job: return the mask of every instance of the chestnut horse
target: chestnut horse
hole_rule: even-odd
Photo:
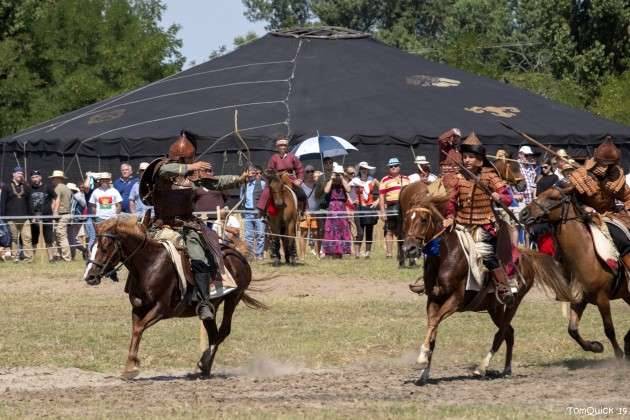
[[[529,225],[533,223],[551,223],[555,229],[555,235],[560,261],[570,279],[575,280],[582,290],[582,298],[571,305],[568,333],[584,350],[597,353],[603,352],[602,342],[584,340],[579,333],[579,322],[586,307],[589,303],[597,306],[602,317],[605,334],[611,343],[617,358],[623,358],[625,350],[626,358],[630,358],[630,329],[624,338],[624,351],[622,351],[617,341],[611,313],[610,300],[620,298],[630,305],[630,293],[626,284],[616,287],[614,274],[597,255],[589,229],[586,224],[587,218],[579,207],[573,194],[567,189],[553,187],[543,192],[531,203],[522,210],[519,216],[523,222]]]
[[[520,303],[535,281],[547,289],[551,289],[560,299],[570,300],[569,290],[558,266],[551,257],[530,250],[520,249],[520,257],[517,268],[521,278],[520,286],[513,305],[506,307],[497,300],[494,293],[488,293],[488,288],[484,286],[479,293],[465,290],[469,267],[466,257],[455,232],[451,230],[442,231],[442,215],[439,209],[444,203],[444,199],[436,203],[422,183],[414,183],[407,187],[407,199],[400,202],[403,213],[404,245],[405,251],[416,256],[430,240],[440,240],[438,255],[426,257],[423,269],[427,303],[427,313],[428,329],[417,360],[421,370],[420,378],[415,383],[419,385],[427,383],[439,325],[444,320],[455,312],[474,311],[487,311],[497,328],[490,350],[475,370],[475,375],[484,376],[492,358],[505,340],[506,352],[503,375],[510,375],[514,340],[514,329],[511,324]]]
[[[125,368],[121,376],[126,379],[131,379],[138,375],[140,362],[138,356],[140,341],[144,331],[162,319],[196,316],[195,306],[182,297],[177,272],[168,252],[162,244],[149,238],[146,227],[136,222],[135,216],[126,216],[122,215],[105,221],[96,226],[97,240],[91,250],[90,259],[85,271],[84,278],[89,285],[98,285],[102,278],[123,265],[128,269],[129,274],[125,288],[132,306],[132,335]],[[251,269],[246,259],[231,247],[223,246],[222,251],[225,267],[232,274],[238,288],[225,296],[210,300],[217,311],[222,302],[225,306],[219,330],[214,319],[206,319],[203,323],[208,336],[209,347],[202,354],[198,366],[203,376],[209,376],[218,347],[230,333],[232,316],[237,305],[242,299],[248,307],[263,309],[267,306],[245,293],[252,280]]]
[[[268,208],[267,215],[268,226],[271,232],[270,245],[271,256],[274,266],[280,266],[280,243],[282,242],[286,264],[295,265],[297,256],[296,243],[295,239],[297,230],[298,214],[298,205],[297,198],[291,188],[288,174],[268,171],[266,175],[271,197],[273,208]]]

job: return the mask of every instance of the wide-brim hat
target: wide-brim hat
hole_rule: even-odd
[[[523,153],[525,155],[535,155],[534,151],[532,150],[531,146],[527,145],[526,145],[519,147],[519,153]]]
[[[139,165],[138,172],[146,170],[148,168],[149,164],[148,162],[141,162]]]
[[[108,172],[102,172],[100,173],[94,175],[96,175],[96,179],[100,180],[107,179],[112,179],[112,174]]]
[[[336,174],[344,174],[344,170],[343,166],[336,163],[333,163],[333,167],[332,172]]]
[[[66,179],[64,172],[60,170],[54,170],[51,176],[49,176],[49,179],[52,179],[57,178]]]
[[[288,147],[289,141],[289,140],[285,138],[278,138],[275,143],[276,146],[283,145],[287,145]]]
[[[358,165],[359,168],[364,168],[370,170],[374,170],[375,168],[374,166],[370,166],[367,161],[361,161]]]
[[[79,189],[75,183],[71,183],[71,182],[66,184],[67,188],[78,193]]]
[[[430,164],[430,163],[425,156],[421,155],[422,156],[416,156],[415,160],[414,158],[414,163],[417,165],[423,165]]]

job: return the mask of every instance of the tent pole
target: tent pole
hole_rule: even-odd
[[[75,156],[77,163],[79,171],[82,181],[85,181],[84,175],[82,169],[78,155],[78,153],[75,153]]]
[[[28,175],[27,164],[26,148],[26,144],[25,142],[23,148],[24,158],[23,156],[24,162],[24,167],[25,177],[27,173]]]

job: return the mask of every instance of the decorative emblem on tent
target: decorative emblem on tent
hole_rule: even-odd
[[[110,110],[95,114],[90,117],[88,121],[89,125],[95,124],[102,123],[114,120],[120,118],[125,113],[125,109],[118,109]]]
[[[469,108],[463,108],[467,111],[476,113],[480,114],[485,113],[489,113],[493,115],[498,117],[509,118],[513,117],[520,113],[520,109],[515,107],[505,106],[501,107],[493,106],[488,106],[484,107],[478,106],[474,106]]]
[[[462,83],[458,80],[451,79],[440,77],[431,76],[423,75],[413,75],[407,77],[406,80],[407,84],[415,86],[428,87],[455,87],[460,85]]]

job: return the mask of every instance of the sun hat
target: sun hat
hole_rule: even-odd
[[[284,138],[280,138],[275,141],[276,146],[283,145],[288,145],[289,143],[288,139]]]
[[[526,155],[534,155],[534,153],[532,149],[529,145],[524,145],[519,148],[519,153],[522,153]]]
[[[138,172],[146,170],[149,165],[149,163],[147,162],[141,162],[139,165]]]
[[[335,162],[334,164],[333,162],[333,167],[332,172],[336,174],[344,174],[344,170],[343,166],[338,164]]]
[[[98,180],[109,179],[110,179],[111,181],[112,177],[111,173],[107,172],[103,172],[95,174],[95,176]]]
[[[361,161],[358,165],[359,168],[364,168],[370,170],[374,170],[375,168],[374,166],[370,166],[367,161]]]
[[[67,188],[73,191],[79,191],[79,189],[76,185],[75,183],[70,182],[66,184]]]
[[[416,156],[414,163],[417,165],[423,165],[430,164],[430,163],[424,155],[419,155],[421,156]]]
[[[58,178],[66,179],[66,178],[63,171],[61,170],[54,170],[51,176],[49,176],[49,179]]]
[[[400,165],[400,162],[398,158],[397,157],[393,157],[389,159],[387,166],[389,166]]]

